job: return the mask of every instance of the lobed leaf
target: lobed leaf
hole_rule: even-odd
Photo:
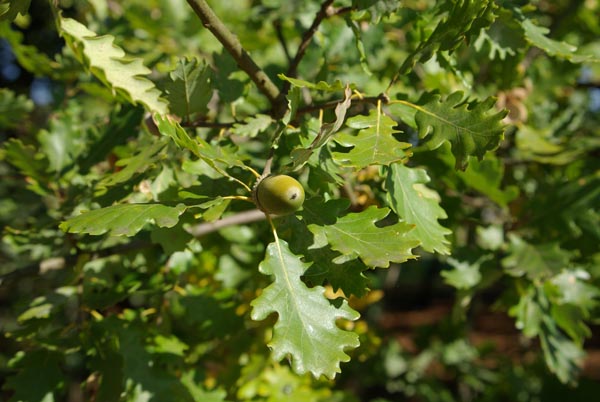
[[[126,182],[136,175],[151,167],[154,162],[159,158],[160,152],[165,146],[165,141],[157,141],[154,143],[145,147],[138,153],[130,157],[121,159],[115,164],[122,168],[114,173],[103,177],[97,184],[97,194],[103,193],[107,188]]]
[[[416,105],[406,102],[402,103],[417,110],[415,118],[419,131],[420,138],[431,136],[428,142],[430,149],[436,149],[445,142],[450,142],[452,152],[456,159],[455,168],[465,170],[468,163],[468,156],[473,155],[482,160],[486,152],[494,150],[503,138],[504,128],[501,122],[507,111],[498,112],[494,110],[495,99],[488,98],[482,102],[468,102],[464,100],[462,92],[455,92],[443,100],[436,94],[430,94],[424,97],[421,105]]]
[[[182,59],[177,62],[177,66],[169,75],[170,80],[165,85],[165,91],[166,97],[169,103],[171,112],[178,116],[187,118],[196,113],[205,112],[213,92],[211,85],[212,71],[207,65],[198,61],[198,59]]]
[[[17,95],[11,90],[4,88],[0,88],[0,128],[13,128],[21,126],[27,118],[27,115],[33,110],[34,106],[33,102],[23,95]]]
[[[557,243],[550,243],[538,245],[529,244],[517,235],[509,234],[510,242],[510,246],[508,252],[508,256],[502,260],[502,264],[506,272],[514,276],[526,276],[533,280],[548,277],[556,274],[568,266],[571,256],[569,252],[560,248]]]
[[[346,133],[341,133],[334,138],[336,142],[345,147],[353,147],[349,152],[334,152],[333,156],[341,165],[362,168],[372,165],[388,165],[395,162],[406,161],[412,153],[404,151],[412,145],[405,142],[397,141],[393,136],[399,131],[395,130],[397,123],[378,109],[370,112],[367,116],[359,115],[352,117],[346,122],[348,127],[354,128],[359,130],[357,135]]]
[[[559,57],[575,63],[588,62],[600,62],[600,60],[592,56],[588,56],[577,54],[577,47],[568,43],[551,39],[547,35],[550,31],[548,28],[536,25],[532,20],[526,17],[520,9],[516,8],[512,8],[513,15],[520,25],[523,31],[526,40],[534,46],[553,56]]]
[[[27,13],[30,6],[31,0],[2,0],[0,3],[0,21],[12,21],[16,18],[18,14],[25,16]]]
[[[118,235],[133,236],[149,223],[155,224],[160,227],[165,227],[169,228],[174,226],[178,223],[180,215],[188,208],[184,204],[179,204],[175,207],[159,204],[119,204],[104,208],[88,211],[62,222],[59,226],[62,231],[73,233],[83,233],[93,235],[100,235],[108,232],[111,235],[120,236]]]
[[[339,258],[335,261],[359,258],[368,266],[375,267],[387,268],[391,262],[400,263],[417,257],[410,251],[420,244],[411,233],[415,226],[402,221],[391,225],[380,227],[376,225],[384,220],[391,211],[387,208],[378,208],[373,206],[359,213],[350,213],[339,219],[333,224],[322,226],[311,224],[307,227],[315,235],[314,244],[311,248],[320,248],[327,244],[333,249],[343,254],[343,258]]]
[[[308,265],[290,251],[287,243],[281,239],[268,245],[265,259],[259,266],[260,273],[274,276],[274,282],[266,288],[251,304],[253,309],[251,315],[253,320],[262,320],[272,313],[277,313],[278,317],[269,346],[272,350],[274,359],[278,361],[290,355],[293,370],[301,374],[310,372],[317,378],[323,375],[332,379],[340,370],[340,362],[349,361],[350,357],[345,353],[345,349],[358,347],[359,343],[357,334],[340,329],[336,323],[338,319],[355,320],[359,317],[358,313],[350,308],[344,299],[340,308],[334,307],[324,295],[325,289],[320,286],[309,288],[300,280]]]
[[[344,122],[347,110],[351,107],[351,95],[352,93],[349,87],[346,87],[345,92],[345,97],[343,101],[339,102],[335,109],[336,118],[334,122],[322,124],[319,132],[308,148],[297,148],[291,151],[291,157],[293,161],[293,171],[307,162],[313,153],[325,145],[329,140],[341,127]]]
[[[441,208],[439,195],[434,191],[424,186],[431,180],[424,169],[410,168],[401,164],[393,164],[386,178],[387,197],[391,208],[407,223],[415,225],[411,235],[419,240],[424,250],[431,252],[437,252],[441,254],[449,254],[449,241],[446,237],[452,232],[440,224],[438,220],[447,218],[445,211]]]
[[[162,93],[156,87],[153,82],[146,77],[151,71],[144,66],[141,59],[127,57],[125,51],[114,44],[114,37],[110,35],[99,36],[77,21],[69,18],[59,17],[58,21],[60,30],[68,45],[78,57],[80,61],[89,67],[91,72],[105,84],[122,94],[129,102],[143,104],[150,112],[166,113],[168,108],[166,103],[161,97]]]

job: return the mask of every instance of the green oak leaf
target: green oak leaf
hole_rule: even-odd
[[[66,380],[61,367],[64,361],[64,357],[61,353],[44,349],[39,349],[26,352],[20,351],[9,363],[10,371],[4,381],[4,389],[11,390],[12,397],[8,400],[12,402],[26,401],[37,402],[54,402],[60,400],[56,396]]]
[[[516,7],[512,9],[515,18],[521,26],[526,40],[532,45],[542,50],[548,54],[557,57],[568,60],[575,63],[588,62],[599,62],[600,60],[591,55],[582,55],[576,53],[577,47],[568,43],[552,39],[547,36],[550,32],[548,28],[537,25],[530,19],[525,16],[521,10]]]
[[[374,109],[366,116],[362,115],[358,115],[347,120],[347,126],[359,130],[358,134],[343,133],[336,135],[335,141],[345,147],[353,147],[350,151],[345,153],[341,152],[334,152],[332,157],[344,166],[350,166],[358,168],[363,168],[367,166],[376,164],[381,165],[388,165],[392,163],[407,160],[411,153],[403,151],[411,146],[409,143],[399,142],[394,138],[394,134],[398,132],[395,128],[398,123],[380,111]]]
[[[288,82],[295,87],[304,88],[322,91],[331,92],[336,92],[343,91],[346,86],[341,81],[337,80],[332,84],[322,81],[317,82],[319,83],[312,83],[312,82],[296,78],[288,77],[283,74],[279,74],[278,76],[280,79]],[[350,89],[354,89],[353,85]]]
[[[114,173],[103,177],[97,184],[96,196],[105,192],[107,188],[126,182],[136,175],[145,171],[152,166],[155,161],[160,157],[160,152],[165,146],[165,141],[157,141],[150,145],[143,147],[141,151],[133,156],[121,159],[115,163],[116,165],[122,168]]]
[[[325,145],[328,141],[343,125],[347,111],[351,105],[351,95],[352,93],[348,85],[345,90],[345,96],[344,100],[338,103],[335,109],[336,118],[333,122],[322,124],[317,135],[313,140],[309,147],[305,148],[297,148],[292,150],[291,155],[293,162],[293,170],[297,169],[308,161],[313,153]]]
[[[387,268],[391,262],[400,263],[417,257],[410,251],[421,243],[412,235],[413,225],[402,221],[391,225],[380,227],[376,225],[385,219],[391,211],[387,208],[378,208],[373,206],[361,212],[348,214],[340,218],[333,224],[322,226],[311,224],[307,226],[314,235],[315,239],[312,248],[320,248],[328,244],[343,255],[334,262],[341,262],[348,259],[359,258],[368,266],[375,267]]]
[[[369,279],[362,272],[368,269],[360,260],[355,259],[338,263],[334,262],[340,255],[326,247],[316,250],[314,249],[308,250],[308,255],[313,263],[304,274],[304,278],[314,284],[322,284],[326,283],[330,285],[334,291],[341,289],[346,296],[354,295],[359,298],[365,296],[368,292]]]
[[[437,252],[441,254],[449,254],[449,240],[445,237],[452,232],[440,224],[437,219],[446,219],[447,215],[440,205],[440,196],[435,192],[425,186],[430,180],[425,170],[407,167],[401,164],[393,164],[386,178],[387,197],[390,205],[396,214],[409,224],[414,224],[415,228],[412,232],[412,236],[419,240],[423,249],[430,252]]]
[[[213,92],[211,86],[212,70],[205,63],[201,63],[196,59],[182,59],[177,62],[176,68],[168,75],[170,79],[165,85],[165,93],[170,106],[171,112],[183,118],[189,118],[192,114],[206,111]]]
[[[181,148],[187,149],[221,175],[232,178],[225,170],[228,167],[234,166],[246,168],[240,157],[232,147],[222,145],[215,146],[199,137],[192,138],[180,124],[171,117],[167,115],[154,114],[152,117],[155,124],[161,134],[173,139],[176,144]]]
[[[355,320],[359,317],[358,313],[350,308],[344,299],[340,308],[334,307],[324,295],[325,289],[320,286],[309,288],[300,280],[308,265],[290,251],[287,243],[281,239],[268,245],[265,259],[259,266],[260,273],[274,276],[274,282],[266,288],[251,304],[253,308],[251,316],[255,320],[262,320],[272,313],[277,313],[278,317],[269,346],[272,350],[274,359],[278,361],[290,355],[294,371],[300,374],[310,372],[317,378],[323,375],[332,379],[340,370],[340,362],[348,362],[351,358],[345,353],[345,349],[358,347],[359,343],[357,334],[340,329],[335,322],[339,319]]]
[[[110,35],[99,36],[74,19],[59,17],[58,21],[60,32],[69,46],[77,56],[80,62],[89,67],[90,71],[106,85],[120,93],[129,101],[136,104],[141,103],[151,112],[167,113],[168,109],[167,104],[161,97],[162,93],[147,77],[151,71],[143,65],[142,59],[128,57],[123,49],[114,44],[114,37]]]
[[[549,243],[538,245],[528,243],[516,235],[509,235],[510,243],[507,257],[502,260],[502,264],[506,272],[514,276],[523,276],[525,275],[531,279],[538,279],[551,276],[560,272],[568,266],[571,256],[569,252],[560,248],[557,243]]]
[[[179,204],[175,207],[159,204],[119,204],[104,208],[88,211],[62,222],[59,226],[61,230],[72,233],[84,233],[92,235],[100,235],[108,232],[112,235],[119,235],[132,236],[141,230],[147,223],[154,223],[160,227],[172,227],[177,224],[180,215],[188,208],[184,204]]]
[[[11,128],[20,126],[27,117],[27,116],[34,108],[34,104],[30,99],[23,95],[17,95],[11,90],[4,88],[0,88],[0,128]]]
[[[30,6],[31,0],[2,0],[0,3],[0,21],[12,21],[16,18],[18,14],[25,16],[27,13]]]
[[[455,168],[462,170],[466,169],[469,155],[477,156],[479,160],[483,159],[485,153],[495,149],[503,138],[504,127],[501,121],[506,116],[506,111],[499,112],[494,109],[495,99],[490,97],[481,102],[475,101],[471,102],[465,101],[463,93],[459,91],[450,95],[444,100],[437,94],[428,94],[416,105],[401,101],[407,106],[417,109],[415,118],[419,131],[420,138],[430,137],[428,143],[429,149],[436,149],[446,142],[450,142],[452,152],[456,159]]]
[[[246,118],[243,123],[236,123],[233,127],[231,131],[241,136],[252,137],[250,138],[256,137],[259,133],[264,131],[272,125],[274,121],[271,116],[264,114],[258,114],[251,117]]]

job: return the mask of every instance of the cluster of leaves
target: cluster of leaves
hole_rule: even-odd
[[[343,0],[293,2],[266,0],[240,6],[232,16],[227,4],[209,4],[202,0],[131,0],[126,7],[110,2],[51,2],[45,5],[13,0],[0,2],[0,32],[23,74],[50,78],[53,103],[36,106],[19,80],[0,90],[1,170],[2,265],[0,283],[2,341],[13,354],[0,354],[3,388],[11,401],[96,400],[100,401],[353,400],[370,397],[368,387],[383,387],[390,399],[400,394],[423,400],[527,400],[548,391],[542,386],[521,390],[528,378],[542,378],[538,360],[562,383],[578,383],[585,356],[584,344],[598,315],[600,290],[600,139],[598,105],[592,101],[600,78],[600,25],[591,15],[600,11],[598,5],[521,4],[517,2],[456,0],[415,2]],[[429,266],[441,267],[440,282],[455,295],[453,314],[420,337],[418,352],[412,354],[381,336],[378,295],[390,273]],[[515,327],[531,341],[515,347],[532,350],[533,360],[520,360],[495,374],[483,362],[505,360],[468,340],[470,319],[480,306],[491,306],[513,318]],[[308,197],[301,211],[287,217],[268,218],[252,204],[252,186],[261,175],[271,171],[293,175],[303,183]],[[437,363],[458,385],[455,392],[430,374]],[[52,47],[33,34],[39,17],[46,21],[41,36],[55,38]]]

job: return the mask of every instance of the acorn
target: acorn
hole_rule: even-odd
[[[295,179],[286,175],[270,175],[258,180],[253,189],[253,199],[258,208],[264,212],[271,215],[286,215],[294,213],[301,208],[305,198],[305,193],[302,185]]]

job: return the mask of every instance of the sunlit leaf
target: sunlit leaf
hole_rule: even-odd
[[[359,213],[351,213],[340,218],[333,224],[322,226],[312,224],[308,226],[315,237],[313,248],[319,248],[329,244],[331,248],[343,254],[344,258],[339,258],[335,261],[342,261],[346,259],[359,258],[368,266],[387,268],[391,262],[401,263],[417,257],[410,251],[421,243],[413,237],[411,232],[414,228],[414,225],[402,222],[380,227],[381,223],[389,214],[390,210],[386,208],[371,207]]]
[[[88,66],[92,73],[107,85],[120,93],[128,100],[134,103],[141,103],[152,112],[167,113],[167,103],[161,98],[162,94],[147,77],[151,71],[144,66],[141,59],[128,57],[122,49],[114,44],[114,37],[109,35],[99,36],[77,21],[70,18],[59,17],[59,26],[62,34],[71,48],[79,57],[81,62]]]
[[[119,204],[104,208],[85,212],[61,223],[60,228],[66,232],[75,233],[82,233],[94,235],[100,235],[106,233],[117,236],[120,235],[133,236],[148,224],[152,223],[160,227],[172,227],[177,224],[180,215],[186,210],[186,206],[182,204],[173,207],[160,204]]]
[[[437,220],[448,218],[445,212],[441,207],[439,194],[425,186],[430,180],[425,169],[410,168],[401,164],[393,164],[386,178],[387,196],[393,210],[407,223],[416,225],[411,235],[421,242],[421,247],[427,251],[449,254],[449,241],[446,237],[452,232],[440,224]]]
[[[337,319],[356,320],[359,315],[347,305],[345,300],[339,308],[334,307],[324,296],[325,289],[320,286],[309,288],[300,280],[308,265],[290,251],[286,242],[281,240],[268,245],[266,259],[259,266],[260,273],[274,277],[274,282],[266,288],[252,303],[252,319],[262,320],[272,313],[278,313],[277,321],[274,327],[274,333],[269,345],[273,352],[273,358],[278,361],[291,355],[291,365],[297,373],[311,372],[316,378],[324,375],[332,379],[340,370],[340,363],[348,361],[350,357],[345,353],[346,349],[356,348],[359,344],[357,334],[340,329],[337,325]]]
[[[358,134],[342,133],[335,136],[335,141],[345,147],[353,147],[349,152],[333,152],[334,159],[344,166],[350,166],[360,168],[375,164],[384,165],[388,165],[392,163],[408,159],[411,153],[405,150],[411,146],[409,143],[397,141],[393,135],[399,132],[395,129],[397,123],[379,110],[373,109],[368,116],[359,115],[348,119],[347,126],[359,130]]]

